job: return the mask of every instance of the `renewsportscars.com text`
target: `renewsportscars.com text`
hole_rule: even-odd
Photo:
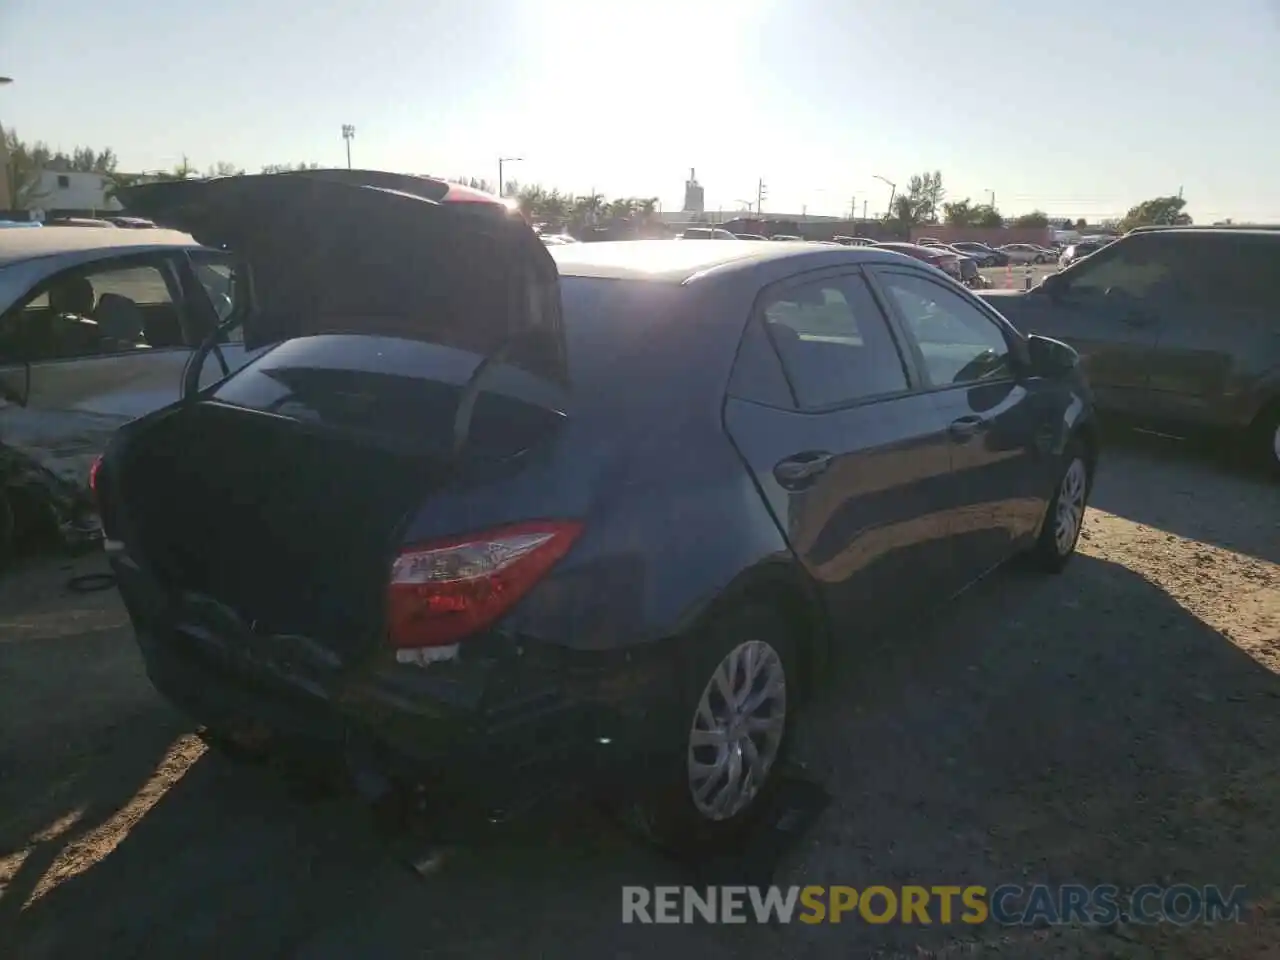
[[[994,923],[1003,926],[1078,924],[1106,926],[1118,923],[1187,925],[1241,920],[1245,897],[1244,887],[1236,886],[1225,892],[1217,886],[1140,886],[1125,894],[1115,885],[1083,885],[984,886],[971,885],[889,886],[810,886],[772,887],[725,886],[700,888],[673,886],[623,886],[622,891],[622,922],[627,923],[825,923],[860,922],[869,924],[938,925]]]

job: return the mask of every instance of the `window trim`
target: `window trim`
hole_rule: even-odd
[[[909,266],[876,264],[867,271],[871,285],[882,302],[882,309],[891,313],[909,345],[914,363],[919,371],[921,393],[937,393],[948,390],[971,389],[976,385],[1000,384],[1021,382],[1025,379],[1029,364],[1025,337],[1003,317],[982,300],[952,281],[942,281],[925,271]],[[938,384],[933,381],[918,341],[900,308],[888,291],[881,278],[892,273],[926,281],[966,302],[990,321],[1005,341],[1012,361],[1010,374],[1002,377],[970,382]]]
[[[239,303],[233,304],[234,312],[232,317],[238,320],[239,340],[226,339],[223,343],[243,343],[246,325],[253,312],[255,297],[252,274],[244,260],[230,251],[207,248],[194,248],[185,251],[184,265],[189,272],[196,294],[201,297],[216,322],[216,308],[208,290],[200,279],[197,269],[202,263],[227,263],[236,271],[237,289],[244,288],[244,297]]]
[[[924,383],[914,352],[904,350],[903,332],[892,314],[886,311],[867,272],[862,267],[845,265],[804,271],[766,285],[759,290],[753,302],[748,324],[761,324],[762,333],[777,359],[791,395],[793,413],[819,415],[842,411],[901,398],[922,392]],[[786,290],[828,280],[845,281],[863,279],[885,323],[891,342],[897,353],[907,384],[906,389],[850,399],[820,406],[806,406],[799,401],[792,378],[766,322],[764,311],[767,302]]]
[[[184,320],[186,307],[183,289],[174,257],[180,252],[160,249],[76,262],[45,276],[14,302],[0,316],[0,320],[22,312],[35,300],[46,293],[65,275],[78,272],[87,275],[117,269],[127,269],[139,267],[152,267],[160,273],[171,299],[171,304],[178,313],[180,326]],[[0,367],[26,363],[35,366],[113,359],[138,355],[128,351],[116,353],[86,354],[30,360],[0,356]],[[151,355],[176,351],[191,352],[192,346],[182,345],[149,348],[145,354]]]

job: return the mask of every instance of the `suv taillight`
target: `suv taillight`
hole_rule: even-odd
[[[493,624],[536,584],[566,554],[581,531],[580,523],[538,520],[405,549],[393,563],[388,594],[387,620],[389,640],[396,649],[447,646]]]

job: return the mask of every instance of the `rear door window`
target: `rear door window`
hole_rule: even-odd
[[[166,257],[149,256],[99,261],[66,270],[45,281],[0,320],[0,350],[6,355],[33,362],[83,358],[183,345],[182,318],[176,278]]]
[[[1273,238],[1242,235],[1200,235],[1184,237],[1190,255],[1186,269],[1185,298],[1187,302],[1250,310],[1270,311],[1280,324],[1280,256],[1280,234]]]
[[[861,275],[850,274],[796,283],[767,294],[759,313],[779,355],[798,404],[802,409],[821,409],[903,392],[910,388],[907,372],[887,321]]]

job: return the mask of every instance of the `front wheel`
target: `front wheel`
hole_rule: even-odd
[[[1049,505],[1040,535],[1032,553],[1036,565],[1046,572],[1055,573],[1061,572],[1074,554],[1083,526],[1091,479],[1083,448],[1076,442],[1068,448],[1065,467]]]

